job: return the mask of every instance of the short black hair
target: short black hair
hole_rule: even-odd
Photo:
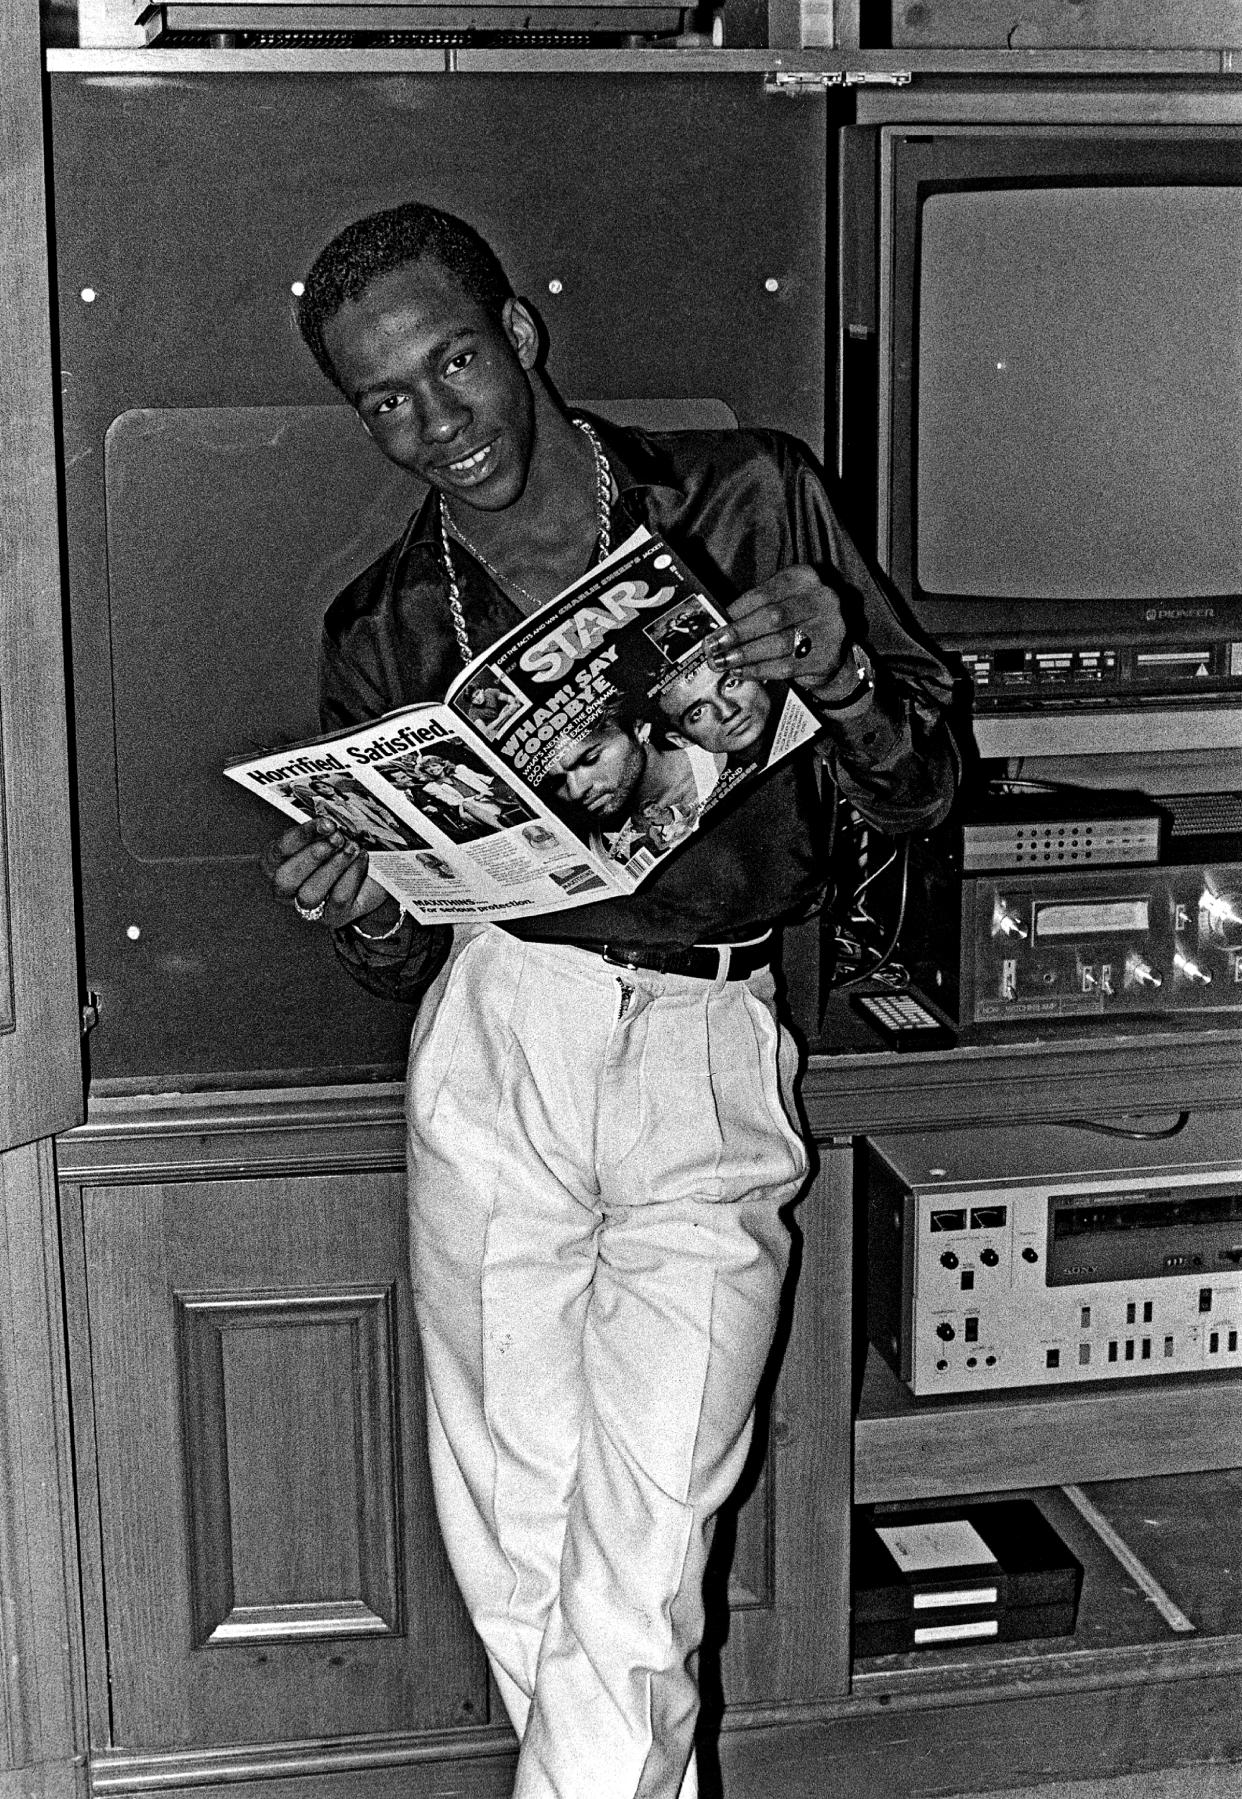
[[[373,282],[413,262],[430,258],[459,283],[466,295],[499,319],[508,300],[514,297],[513,287],[494,251],[472,226],[454,215],[413,200],[367,216],[345,227],[318,254],[306,278],[296,308],[297,327],[323,373],[339,385],[336,372],[323,341],[324,328],[345,304],[357,301]]]

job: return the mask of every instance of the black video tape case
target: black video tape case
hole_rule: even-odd
[[[1083,1569],[1031,1499],[1014,1499],[929,1508],[864,1509],[855,1514],[852,1549],[854,1655],[869,1656],[982,1641],[1019,1641],[1073,1633]]]

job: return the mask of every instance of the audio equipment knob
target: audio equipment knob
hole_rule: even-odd
[[[1175,970],[1190,982],[1210,985],[1212,981],[1211,973],[1204,970],[1179,949],[1174,952],[1173,962]]]
[[[940,1262],[943,1267],[950,1270],[956,1269],[959,1264],[959,1257],[952,1250],[947,1250],[940,1255]]]
[[[1033,1264],[1038,1261],[1038,1251],[1029,1245],[1022,1249],[1021,1254],[1022,1259],[1028,1263]]]
[[[997,894],[995,898],[992,919],[992,936],[1007,935],[1026,939],[1029,934],[1018,915],[1001,895]]]
[[[980,1253],[979,1259],[982,1265],[991,1268],[999,1265],[1000,1257],[996,1249],[987,1246]]]
[[[946,1342],[952,1341],[955,1337],[955,1330],[953,1325],[947,1321],[943,1321],[936,1326],[935,1334],[941,1341]]]
[[[1237,896],[1229,893],[1216,893],[1205,887],[1200,899],[1200,924],[1221,937],[1230,933],[1231,927],[1235,928],[1242,924],[1242,910]]]
[[[1159,989],[1163,984],[1163,978],[1138,952],[1133,952],[1127,957],[1126,970],[1126,985]]]

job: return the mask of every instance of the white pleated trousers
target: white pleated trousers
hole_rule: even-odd
[[[703,1627],[702,1580],[714,1516],[739,1479],[749,1441],[756,1391],[772,1341],[789,1240],[778,1211],[801,1187],[807,1160],[788,1102],[796,1051],[776,1020],[768,973],[729,983],[614,969],[586,951],[520,942],[493,926],[470,934],[440,976],[414,1026],[408,1083],[412,1266],[427,1382],[431,1463],[438,1513],[450,1559],[521,1744],[514,1799],[693,1799],[697,1655]]]

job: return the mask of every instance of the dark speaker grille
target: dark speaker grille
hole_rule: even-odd
[[[1210,837],[1220,835],[1230,836],[1242,833],[1242,793],[1225,791],[1221,792],[1201,792],[1161,797],[1161,804],[1171,814],[1171,837]]]

